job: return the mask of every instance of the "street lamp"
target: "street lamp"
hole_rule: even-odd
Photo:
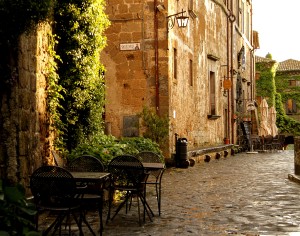
[[[181,28],[185,28],[187,26],[189,19],[189,17],[183,14],[187,11],[183,11],[183,8],[182,11],[178,13],[171,15],[170,15],[166,17],[167,19],[168,25],[168,29],[172,29],[175,25],[175,21],[177,21],[178,27]]]

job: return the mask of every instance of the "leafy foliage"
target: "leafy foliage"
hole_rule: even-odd
[[[35,228],[34,221],[34,217],[36,213],[35,206],[31,203],[26,200],[25,196],[25,192],[24,188],[20,185],[12,186],[5,184],[3,180],[0,180],[0,235],[17,235],[15,236],[24,235],[28,236],[41,235],[33,229]]]
[[[86,0],[82,1],[72,0],[64,0],[57,2],[54,12],[55,26],[55,32],[59,37],[59,41],[56,48],[56,52],[62,60],[57,62],[59,78],[58,83],[63,88],[60,92],[58,111],[58,115],[61,120],[59,133],[65,148],[70,151],[83,141],[86,137],[94,135],[102,131],[102,116],[104,104],[104,81],[101,76],[104,69],[100,62],[100,52],[106,44],[106,39],[102,34],[109,24],[107,17],[104,13],[104,0]]]
[[[281,95],[278,93],[276,93],[276,112],[277,110],[276,119],[276,124],[281,133],[283,133],[292,134],[296,136],[300,135],[300,122],[297,121],[286,115],[281,98]]]
[[[161,152],[158,146],[158,144],[149,139],[146,139],[142,137],[126,138],[122,138],[121,140],[117,140],[115,137],[102,134],[103,135],[94,136],[92,140],[87,140],[83,143],[79,145],[74,149],[72,151],[68,157],[68,161],[69,161],[81,155],[87,154],[88,155],[92,155],[100,159],[104,164],[108,164],[111,159],[116,156],[124,154],[129,154],[134,155],[141,151],[152,151],[161,155]]]
[[[169,131],[169,118],[166,116],[161,117],[156,114],[156,112],[147,107],[144,107],[142,112],[138,115],[143,119],[143,124],[146,128],[146,130],[143,134],[144,137],[152,140],[162,146],[164,145],[164,143],[168,137]]]
[[[269,107],[273,106],[275,103],[275,95],[276,89],[274,77],[275,77],[275,71],[276,67],[275,66],[264,63],[256,63],[256,70],[260,72],[260,76],[259,80],[256,80],[257,96],[261,96],[262,97],[267,98],[267,100]]]
[[[299,95],[297,96],[297,92],[287,91],[288,81],[283,79],[279,76],[275,77],[275,73],[276,67],[273,63],[271,67],[269,63],[256,63],[256,70],[260,72],[260,79],[256,81],[257,95],[258,96],[266,97],[269,107],[275,105],[276,113],[277,111],[276,118],[276,124],[281,134],[282,133],[297,135],[300,135],[300,122],[297,121],[286,115],[283,105],[290,96],[294,96],[296,100],[299,100]]]

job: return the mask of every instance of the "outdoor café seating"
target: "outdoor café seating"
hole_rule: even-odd
[[[95,206],[98,211],[100,223],[100,234],[102,234],[103,228],[102,214],[103,206],[103,193],[105,181],[95,181],[91,182],[90,180],[87,182],[79,181],[77,184],[77,193],[81,195],[81,203],[84,215],[84,220],[86,220],[86,214],[89,210],[93,210]],[[93,156],[89,155],[83,155],[78,157],[71,161],[66,168],[72,173],[77,172],[104,172],[104,165],[100,160]],[[94,234],[93,229],[89,228],[92,233]]]
[[[64,222],[68,223],[69,229],[69,236],[71,233],[71,219],[72,217],[75,221],[81,234],[82,234],[82,230],[80,220],[81,212],[81,208],[80,203],[76,197],[76,184],[74,179],[70,172],[60,167],[54,166],[42,166],[34,171],[30,178],[30,188],[33,195],[35,204],[37,208],[36,225],[36,229],[38,230],[39,222],[39,215],[46,210],[56,214],[56,218],[48,228],[43,233],[43,235],[46,235],[52,231],[53,235],[58,229],[60,234]]]
[[[157,169],[152,169],[148,170],[149,175],[150,175],[148,179],[147,180],[146,185],[155,185],[156,196],[158,207],[158,211],[160,216],[161,214],[161,190],[162,184],[161,186],[162,181],[162,177],[165,170],[165,168],[159,168]],[[138,159],[142,161],[142,163],[164,163],[163,159],[157,154],[153,152],[149,151],[142,151],[144,152],[139,152],[136,156]],[[150,177],[155,177],[153,178]]]
[[[153,214],[144,196],[145,192],[145,184],[148,178],[148,174],[145,169],[142,163],[139,159],[134,156],[128,155],[122,155],[116,157],[112,159],[108,165],[108,171],[111,177],[109,196],[109,206],[107,218],[107,222],[114,219],[123,207],[125,206],[127,214],[128,209],[128,205],[132,198],[136,198],[138,211],[139,223],[141,226],[141,222],[140,205],[139,200],[142,202],[144,209],[148,216],[151,222],[152,221],[151,214]],[[114,194],[117,190],[125,194],[124,200],[119,204],[113,216],[111,218],[110,216],[114,198]],[[145,222],[145,216],[144,219]]]

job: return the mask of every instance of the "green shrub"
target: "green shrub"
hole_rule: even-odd
[[[68,161],[69,161],[81,155],[92,155],[102,160],[102,161],[106,166],[111,159],[118,155],[127,154],[134,155],[142,151],[152,151],[161,155],[161,151],[159,148],[158,144],[149,139],[141,137],[127,138],[122,138],[119,140],[112,136],[108,136],[103,134],[103,135],[94,136],[93,140],[87,140],[83,143],[79,145],[74,149],[73,149],[68,157]]]
[[[11,186],[7,184],[5,185],[3,180],[0,180],[0,235],[14,235],[18,236],[21,235],[31,236],[38,235],[42,235],[34,230],[35,227],[34,222],[34,217],[36,213],[35,207],[33,203],[28,202],[25,197],[25,190],[20,184]]]

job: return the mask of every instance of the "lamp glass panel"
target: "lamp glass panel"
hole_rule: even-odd
[[[178,27],[182,28],[187,26],[189,18],[187,17],[183,17],[181,16],[176,18],[178,26]]]

